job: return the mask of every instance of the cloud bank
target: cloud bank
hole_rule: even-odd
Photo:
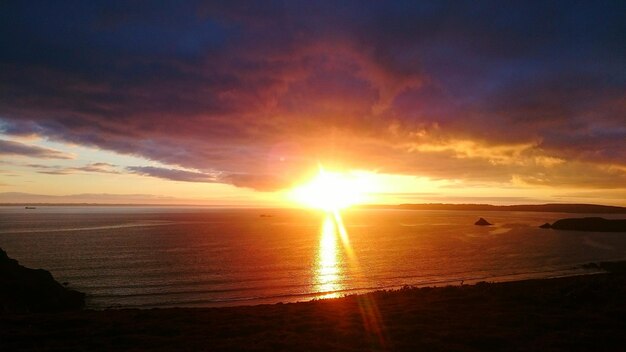
[[[359,168],[391,173],[476,181],[599,188],[623,188],[626,183],[626,45],[626,4],[622,2],[447,2],[364,2],[296,1],[190,3],[184,8],[174,1],[139,3],[94,1],[70,5],[56,2],[3,2],[0,6],[0,127],[8,135],[32,135],[144,157],[169,165],[172,169],[136,166],[127,171],[178,181],[226,183],[268,191],[289,186],[298,176],[321,163],[339,168]],[[50,151],[29,150],[4,142],[2,152],[61,158]]]

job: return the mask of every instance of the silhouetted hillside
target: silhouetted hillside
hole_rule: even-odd
[[[386,206],[369,206],[367,207],[421,210],[478,211],[513,211],[536,212],[550,212],[573,213],[580,213],[591,214],[595,213],[610,214],[626,214],[626,207],[611,206],[588,204],[551,204],[529,205],[514,205],[500,206],[485,204],[454,204],[433,203],[429,204],[405,204]]]
[[[53,278],[50,272],[42,269],[32,269],[22,266],[15,260],[8,257],[6,253],[0,247],[0,314],[13,313],[48,312],[74,310],[82,309],[84,305],[84,294],[64,287]]]
[[[583,218],[571,218],[558,220],[550,226],[541,225],[545,228],[550,228],[558,230],[584,231],[601,232],[626,232],[626,219],[606,219],[599,217],[587,217]]]

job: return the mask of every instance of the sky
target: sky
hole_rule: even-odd
[[[369,203],[472,203],[517,204],[556,202],[626,205],[626,1],[257,1],[5,1],[0,2],[0,202],[28,201],[282,206],[290,204],[290,190],[311,179],[322,167],[355,180],[367,180]]]

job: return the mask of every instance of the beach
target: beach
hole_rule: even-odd
[[[216,308],[189,308],[94,310],[60,313],[4,315],[0,319],[0,351],[66,350],[166,350],[335,351],[389,350],[394,351],[576,351],[619,351],[626,346],[626,307],[626,277],[622,263],[606,266],[610,273],[536,280],[429,288],[405,288],[393,291],[382,291],[339,298],[296,303]]]

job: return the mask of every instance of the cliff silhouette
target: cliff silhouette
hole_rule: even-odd
[[[0,314],[15,313],[58,312],[62,311],[81,310],[84,305],[84,294],[80,292],[66,288],[55,280],[49,271],[41,269],[30,269],[19,264],[17,260],[9,258],[5,251],[0,248]]]
[[[599,217],[587,217],[583,218],[567,218],[558,220],[551,225],[549,224],[545,224],[540,227],[544,228],[550,228],[558,230],[583,231],[600,232],[626,232],[626,219],[606,219]]]

